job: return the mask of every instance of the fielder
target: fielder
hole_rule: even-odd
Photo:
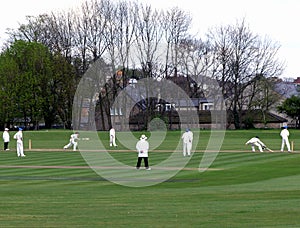
[[[288,152],[292,152],[291,151],[289,140],[288,138],[289,136],[289,132],[287,128],[287,126],[285,126],[280,133],[280,135],[282,138],[281,152],[285,151],[284,150],[284,146],[286,145]]]
[[[255,136],[245,143],[246,145],[250,144],[252,149],[252,152],[255,152],[255,146],[257,146],[260,152],[263,152],[263,149],[267,148],[265,144],[260,140],[258,136]]]
[[[192,144],[193,138],[193,134],[190,130],[190,129],[187,128],[185,134],[184,132],[182,136],[183,144],[183,156],[190,156],[191,154]]]
[[[64,149],[68,149],[69,148],[73,145],[73,151],[76,151],[78,143],[77,140],[78,142],[79,136],[79,132],[76,132],[70,136],[70,140],[68,144],[64,146]]]
[[[20,157],[25,157],[26,155],[24,154],[23,145],[23,135],[22,130],[24,129],[20,128],[19,128],[18,132],[12,137],[17,140],[17,156]]]
[[[117,147],[116,140],[116,136],[115,129],[112,127],[109,132],[110,142],[110,148],[112,146]]]

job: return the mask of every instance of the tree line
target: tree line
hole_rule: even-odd
[[[203,38],[191,33],[192,23],[192,18],[189,13],[177,7],[166,10],[160,10],[141,3],[126,1],[93,0],[86,1],[76,8],[60,12],[54,12],[37,16],[28,16],[25,24],[20,25],[18,29],[8,31],[9,37],[0,57],[0,77],[1,83],[0,100],[2,104],[0,112],[0,125],[14,124],[20,121],[28,121],[35,129],[43,120],[48,128],[57,123],[62,123],[66,128],[70,128],[72,123],[72,104],[77,85],[82,77],[93,63],[100,60],[109,68],[107,73],[112,77],[106,82],[99,82],[99,93],[100,109],[109,112],[109,106],[122,86],[116,86],[115,74],[119,69],[123,69],[123,83],[131,77],[141,78],[166,79],[183,75],[197,82],[196,91],[212,90],[203,78],[209,78],[217,81],[225,102],[224,109],[231,110],[234,116],[234,124],[236,128],[241,128],[241,111],[246,108],[260,108],[265,111],[269,109],[274,102],[275,97],[272,93],[272,84],[269,79],[281,75],[285,65],[276,57],[281,45],[271,40],[267,37],[262,37],[252,32],[244,19],[238,21],[234,24],[218,26],[209,30]]]

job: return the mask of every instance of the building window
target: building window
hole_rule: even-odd
[[[110,115],[113,116],[122,116],[123,115],[122,108],[114,107],[112,108],[110,108]]]
[[[166,104],[165,109],[165,111],[170,111],[175,109],[175,104]]]
[[[211,110],[213,108],[213,104],[211,103],[206,103],[204,104],[203,105],[203,110]]]

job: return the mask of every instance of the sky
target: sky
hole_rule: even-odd
[[[300,0],[204,0],[136,0],[139,2],[151,5],[155,8],[168,9],[174,7],[178,7],[184,10],[190,14],[193,20],[193,26],[192,31],[198,34],[202,38],[209,29],[223,25],[230,25],[235,23],[244,19],[252,32],[264,38],[266,36],[274,42],[278,42],[281,46],[278,56],[279,60],[285,62],[286,67],[282,77],[287,78],[293,78],[300,77],[300,71],[298,55],[300,52],[300,30],[298,24],[300,20]],[[27,15],[36,16],[40,14],[58,11],[67,10],[74,7],[78,7],[83,0],[16,0],[14,1],[5,1],[0,8],[0,45],[1,47],[6,37],[5,33],[7,28],[17,29],[20,23],[24,23]]]

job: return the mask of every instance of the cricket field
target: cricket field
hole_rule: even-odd
[[[224,140],[220,149],[209,168],[204,171],[199,169],[199,165],[205,153],[211,135],[209,130],[199,130],[199,140],[191,157],[181,159],[189,159],[187,163],[176,175],[159,183],[143,187],[131,187],[109,181],[90,168],[80,152],[62,149],[69,139],[71,131],[58,130],[40,131],[23,131],[26,157],[21,159],[16,156],[16,143],[11,136],[10,151],[0,151],[0,195],[1,199],[0,227],[167,227],[273,227],[300,227],[300,130],[290,129],[290,140],[293,144],[293,153],[280,152],[281,139],[279,129],[257,130],[234,130],[226,131]],[[118,141],[118,148],[109,148],[108,132],[98,132],[99,136],[108,152],[112,157],[141,175],[150,176],[158,169],[162,172],[167,169],[159,164],[174,153],[182,155],[182,151],[173,149],[175,144],[181,146],[181,131],[169,131],[160,145],[149,152],[149,160],[152,171],[134,170],[138,153],[127,148]],[[261,140],[275,152],[253,153],[245,143],[248,139],[256,135],[260,136]],[[149,132],[133,132],[137,139],[143,133],[151,137]],[[82,138],[88,138],[88,133],[80,132]],[[98,169],[117,169],[103,166]],[[79,141],[79,148],[82,143],[90,143],[87,141]],[[92,153],[106,153],[101,150]],[[124,133],[117,133],[117,137]]]

